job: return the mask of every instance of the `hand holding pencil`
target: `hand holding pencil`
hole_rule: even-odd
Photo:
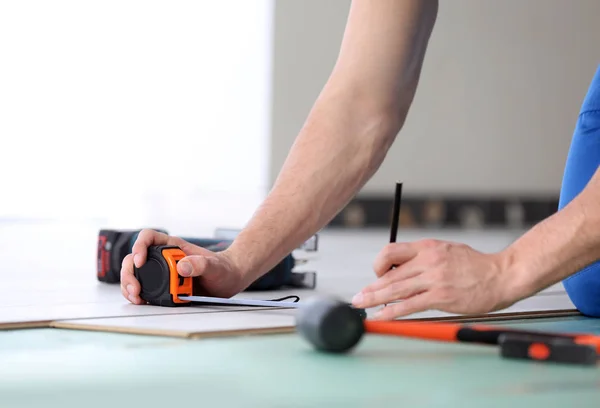
[[[508,268],[508,263],[503,252],[488,254],[478,251],[465,244],[434,239],[426,239],[413,242],[396,242],[396,238],[399,220],[402,184],[397,182],[392,223],[390,234],[390,242],[376,256],[373,267],[377,279],[358,293],[352,302],[355,307],[368,308],[386,305],[375,315],[376,319],[388,320],[428,310],[435,310],[459,314],[484,314],[508,307],[519,299],[507,295],[511,293],[510,287],[515,281],[515,271]]]

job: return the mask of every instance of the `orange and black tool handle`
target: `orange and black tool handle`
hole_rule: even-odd
[[[147,260],[141,268],[134,267],[134,275],[141,285],[140,297],[151,305],[176,307],[191,305],[190,301],[180,299],[179,296],[191,296],[193,291],[193,282],[191,277],[183,277],[178,274],[177,269],[177,263],[187,255],[177,246],[164,246],[149,246],[147,254]]]
[[[514,333],[507,333],[499,336],[500,354],[504,358],[529,360],[595,366],[598,360],[597,346],[583,342],[576,343],[576,340],[562,337],[548,338],[544,338]]]
[[[474,343],[500,346],[504,357],[511,358],[526,358],[540,360],[546,360],[572,362],[579,360],[584,356],[586,361],[590,361],[589,355],[596,357],[600,351],[600,337],[587,334],[571,334],[528,331],[481,325],[468,325],[448,323],[407,322],[397,321],[374,321],[366,320],[364,324],[366,332],[385,335],[393,335],[438,341]],[[569,359],[569,352],[574,357]]]

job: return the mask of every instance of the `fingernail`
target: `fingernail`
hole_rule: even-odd
[[[135,304],[136,302],[137,304],[136,298],[137,297],[133,295],[129,295],[128,298],[131,302]]]
[[[363,294],[361,293],[359,293],[355,295],[352,300],[352,303],[356,304],[360,304],[363,300]]]
[[[139,254],[135,254],[134,257],[134,263],[136,267],[140,267],[141,261],[141,255]]]
[[[187,261],[183,261],[178,264],[179,266],[180,274],[184,276],[190,276],[192,272],[192,268],[191,264]]]
[[[128,286],[127,284],[127,291],[129,294],[130,295],[134,295],[134,289],[133,285],[129,284]]]
[[[383,312],[380,310],[381,311],[377,311],[373,316],[374,319],[381,319],[383,316]]]

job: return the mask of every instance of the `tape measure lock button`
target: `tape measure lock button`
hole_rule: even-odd
[[[185,253],[179,248],[175,246],[152,246],[148,248],[147,260],[141,268],[134,267],[134,274],[140,283],[142,288],[140,297],[152,305],[173,307],[189,305],[191,302],[184,300],[178,298],[181,296],[188,296],[192,294],[193,285],[192,278],[181,277],[177,271],[177,262],[181,259],[185,257]]]

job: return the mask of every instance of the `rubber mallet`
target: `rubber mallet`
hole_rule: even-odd
[[[404,337],[435,341],[469,343],[500,346],[501,357],[591,365],[596,364],[597,356],[600,351],[600,337],[586,334],[564,334],[517,330],[483,325],[469,325],[454,323],[415,322],[407,321],[376,321],[366,319],[348,304],[337,299],[316,297],[308,300],[296,311],[296,331],[317,350],[334,353],[346,353],[355,347],[366,333]]]

